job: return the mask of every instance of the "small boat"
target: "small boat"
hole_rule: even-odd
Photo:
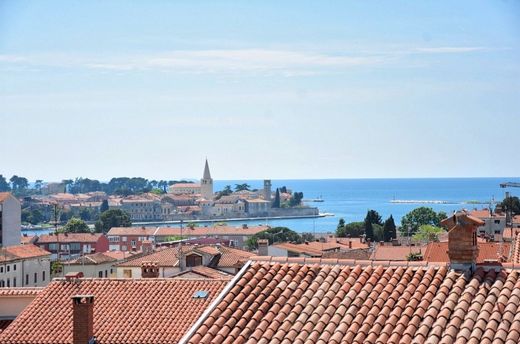
[[[321,195],[317,198],[311,199],[305,199],[302,201],[307,202],[324,202],[324,200]]]

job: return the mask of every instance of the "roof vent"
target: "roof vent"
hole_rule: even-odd
[[[204,291],[196,291],[193,296],[192,298],[197,299],[206,299],[208,297],[209,293],[210,292]]]

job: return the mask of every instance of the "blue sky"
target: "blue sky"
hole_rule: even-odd
[[[520,168],[518,132],[520,128],[520,3],[515,1],[242,1],[0,1],[0,128],[3,139],[0,148],[0,174],[52,180],[82,176],[105,180],[115,176],[142,176],[156,179],[199,178],[205,156],[209,158],[214,179],[296,178],[336,178],[518,176]]]

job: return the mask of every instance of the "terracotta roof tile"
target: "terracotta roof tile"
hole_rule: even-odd
[[[72,296],[89,294],[94,295],[94,333],[99,343],[176,343],[194,323],[227,283],[226,281],[206,281],[197,280],[187,281],[171,279],[86,279],[67,281],[61,279],[52,281],[35,299],[0,336],[0,343],[72,343]],[[205,299],[194,299],[193,294],[198,291],[207,291],[210,295]]]
[[[38,257],[50,256],[51,253],[35,245],[31,244],[25,244],[21,245],[9,246],[0,248],[0,261],[9,261],[21,259],[35,258]]]
[[[45,243],[54,243],[59,241],[60,243],[75,242],[95,243],[104,234],[98,233],[60,233],[58,234],[43,234],[39,237],[37,242],[38,244]]]
[[[484,270],[480,268],[473,274],[451,271],[445,266],[381,266],[376,264],[361,266],[326,264],[322,261],[308,260],[311,264],[278,262],[271,258],[271,262],[254,261],[206,319],[201,327],[194,330],[194,336],[189,339],[189,343],[204,342],[222,343],[225,337],[228,341],[255,343],[424,343],[498,342],[516,342],[520,337],[520,276],[517,270]]]
[[[511,248],[511,244],[506,242],[499,243],[495,242],[478,242],[478,250],[477,263],[483,263],[490,260],[503,261],[508,259]],[[435,242],[428,244],[423,257],[424,261],[433,262],[449,262],[448,249],[448,242]]]

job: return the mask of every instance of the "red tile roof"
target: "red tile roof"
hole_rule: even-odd
[[[24,296],[28,295],[35,296],[45,288],[35,287],[24,287],[22,288],[0,288],[0,297],[17,296]]]
[[[517,343],[520,339],[520,279],[518,270],[509,272],[478,269],[474,275],[451,271],[446,267],[434,268],[406,267],[307,265],[303,264],[253,263],[200,323],[187,334],[188,343],[406,343]]]
[[[0,261],[9,261],[21,259],[37,258],[38,257],[50,256],[51,253],[39,247],[32,244],[24,244],[22,245],[8,246],[0,249]]]
[[[186,227],[182,229],[182,234],[180,227],[148,227],[144,229],[137,227],[115,227],[111,228],[107,235],[109,236],[118,235],[140,235],[144,236],[148,235],[163,236],[180,236],[181,234],[186,237],[207,236],[214,236],[218,235],[222,236],[237,235],[245,235],[243,236],[254,235],[270,228],[267,226],[252,226],[245,228],[241,227],[223,226],[217,226],[213,227],[195,227],[192,229]]]
[[[218,270],[209,267],[201,266],[196,266],[172,276],[172,278],[179,279],[201,279],[222,280],[231,280],[234,276],[232,274]]]
[[[190,326],[197,320],[212,301],[226,285],[227,281],[203,280],[148,279],[137,280],[129,279],[84,279],[69,281],[61,279],[52,281],[35,299],[0,336],[0,343],[72,343],[72,304],[71,297],[77,295],[94,295],[94,333],[99,343],[177,343]],[[205,291],[209,293],[208,298],[196,299],[192,296],[198,291]]]
[[[143,255],[133,259],[128,260],[124,262],[117,264],[118,267],[141,267],[143,262],[152,262],[156,263],[160,267],[173,267],[179,265],[179,253],[178,247],[169,247],[160,249],[147,255]],[[188,250],[184,248],[185,252]]]
[[[59,241],[61,243],[75,243],[79,242],[90,243],[94,243],[98,241],[98,239],[104,234],[98,233],[68,233],[66,234],[62,233],[56,234],[43,234],[39,237],[37,242],[38,244],[47,243],[55,243]]]
[[[483,263],[487,260],[507,261],[510,255],[511,244],[505,242],[501,244],[494,242],[479,242],[478,245],[479,252],[477,258],[477,263]],[[429,243],[424,251],[423,258],[425,261],[438,262],[449,262],[448,249],[448,242],[436,242],[434,243]],[[502,254],[498,255],[501,250]]]
[[[3,202],[4,201],[11,196],[13,195],[9,192],[0,192],[0,202]]]
[[[384,261],[403,261],[407,260],[407,256],[411,253],[425,252],[426,246],[398,246],[386,245],[382,246],[378,244],[375,249],[374,253],[372,254],[371,259],[379,261],[383,260]]]

